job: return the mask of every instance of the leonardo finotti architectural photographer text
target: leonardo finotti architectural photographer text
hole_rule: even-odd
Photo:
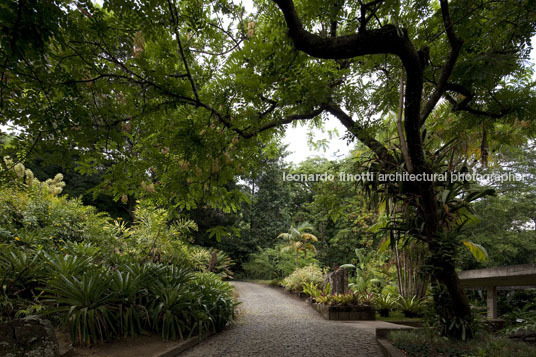
[[[376,181],[385,182],[411,182],[426,181],[437,182],[476,181],[499,182],[516,181],[523,181],[523,175],[516,173],[492,174],[485,174],[462,172],[428,173],[411,174],[407,172],[386,173],[364,172],[356,174],[349,174],[342,172],[336,175],[328,172],[323,173],[307,174],[297,174],[283,173],[283,181],[309,182],[328,181],[357,182],[361,181],[366,182]]]

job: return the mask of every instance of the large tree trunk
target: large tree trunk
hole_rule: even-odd
[[[292,0],[273,0],[283,12],[288,29],[288,35],[292,40],[296,49],[317,58],[332,59],[344,59],[377,54],[395,54],[401,61],[405,70],[406,81],[404,107],[404,127],[410,163],[407,168],[410,174],[432,173],[425,159],[422,134],[424,122],[444,94],[451,74],[460,52],[463,41],[455,35],[447,0],[440,0],[442,19],[450,47],[450,51],[442,68],[440,77],[435,87],[427,96],[423,104],[423,72],[427,64],[428,48],[417,49],[409,38],[407,30],[393,25],[385,25],[377,29],[367,29],[366,15],[368,10],[366,3],[361,6],[360,28],[357,34],[326,38],[307,31],[303,26],[297,13]],[[471,321],[470,306],[457,277],[454,266],[455,245],[445,248],[442,223],[438,214],[438,203],[433,182],[422,181],[413,183],[410,202],[420,213],[424,221],[423,240],[427,242],[434,257],[431,262],[434,271],[433,275],[440,286],[448,293],[450,301],[446,309],[442,309],[437,299],[436,306],[442,317],[447,317],[447,326],[453,321]],[[331,103],[321,106],[338,118],[345,127],[374,152],[383,163],[390,169],[397,166],[396,161],[383,145],[372,137],[338,106]],[[462,337],[463,329],[455,327],[447,332],[451,336]]]
[[[456,250],[456,246],[447,242],[434,241],[428,244],[432,255],[431,254],[430,264],[433,268],[432,275],[434,282],[434,297],[435,309],[442,321],[442,333],[450,337],[468,339],[473,337],[473,317],[471,311],[469,302],[456,272],[454,261]]]

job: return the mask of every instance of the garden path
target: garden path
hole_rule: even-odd
[[[235,289],[239,295],[240,304],[239,309],[239,315],[234,326],[204,341],[192,349],[185,352],[182,356],[196,357],[223,356],[268,356],[272,357],[287,356],[382,356],[374,334],[369,330],[347,323],[325,320],[314,310],[304,302],[287,295],[276,289],[258,284],[245,282],[234,282]]]

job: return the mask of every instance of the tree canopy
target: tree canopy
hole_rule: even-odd
[[[486,165],[491,151],[502,144],[524,143],[535,135],[532,114],[536,108],[533,71],[528,61],[532,38],[536,32],[536,7],[532,1],[459,0],[421,1],[377,0],[368,1],[254,0],[251,14],[240,4],[226,0],[155,0],[149,1],[107,0],[100,6],[88,1],[47,1],[33,2],[9,0],[2,3],[0,50],[0,123],[15,125],[19,131],[19,160],[53,142],[58,160],[67,152],[76,152],[79,173],[103,175],[97,188],[126,203],[136,197],[151,196],[155,202],[184,210],[208,206],[228,213],[237,211],[248,196],[233,183],[261,169],[263,156],[276,157],[278,139],[287,124],[310,121],[318,125],[333,116],[347,128],[347,139],[360,141],[370,158],[371,168],[386,172],[402,171],[415,174],[460,170],[471,156]],[[431,248],[434,281],[448,292],[451,327],[471,322],[469,306],[455,273],[456,229],[470,202],[484,196],[463,185],[455,187],[423,181],[381,189],[382,182],[374,190],[387,193],[387,201],[397,196],[411,227],[405,230]],[[395,140],[381,138],[383,121],[397,112]],[[461,335],[458,326],[451,335]],[[453,167],[453,156],[461,166]]]

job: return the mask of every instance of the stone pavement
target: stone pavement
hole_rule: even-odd
[[[268,356],[272,357],[283,356],[383,356],[375,338],[374,330],[357,324],[323,320],[321,316],[306,303],[287,295],[276,289],[257,284],[245,282],[234,282],[235,289],[240,296],[239,316],[234,326],[208,339],[192,349],[181,354],[181,356],[199,357],[222,356]]]

